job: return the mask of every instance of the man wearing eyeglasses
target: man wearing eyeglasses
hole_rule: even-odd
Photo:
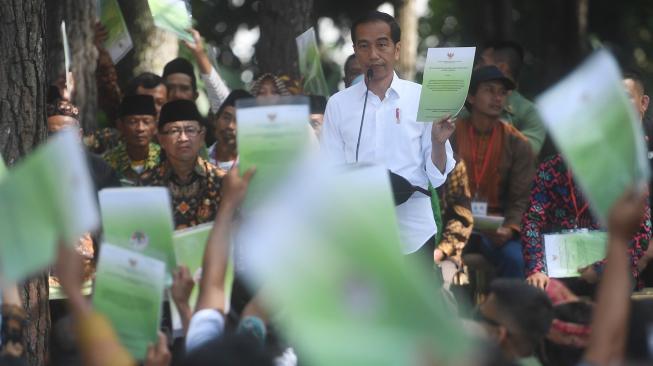
[[[212,221],[215,217],[220,199],[220,190],[221,182],[224,172],[200,157],[199,152],[204,143],[205,133],[205,127],[200,123],[201,117],[194,102],[186,100],[177,100],[166,103],[161,110],[158,129],[159,142],[163,150],[165,158],[153,171],[151,176],[143,179],[146,186],[166,186],[171,192],[175,225],[176,229],[180,229],[193,226]]]

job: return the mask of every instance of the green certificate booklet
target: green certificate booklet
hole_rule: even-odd
[[[314,27],[312,27],[296,38],[299,60],[299,68],[303,84],[303,89],[305,94],[320,95],[328,98],[330,95],[329,89],[323,71],[320,54],[316,39]]]
[[[544,235],[544,239],[547,271],[549,277],[556,278],[575,277],[579,276],[579,269],[590,265],[605,258],[607,241],[607,233],[598,231],[592,231],[590,232],[578,232],[558,234],[550,234]]]
[[[256,166],[256,173],[250,184],[244,207],[250,207],[264,197],[267,190],[272,189],[284,177],[292,163],[301,159],[308,144],[310,133],[308,97],[283,97],[268,101],[251,99],[237,101],[238,138],[239,161],[241,175],[251,167]]]
[[[94,309],[106,316],[112,324],[122,343],[137,360],[144,360],[148,344],[157,342],[158,338],[157,334],[161,316],[161,304],[163,295],[165,278],[165,263],[134,251],[115,246],[105,242],[101,247],[96,276],[96,285],[93,300]]]
[[[193,310],[195,307],[199,292],[199,283],[201,276],[201,270],[204,252],[213,226],[213,222],[204,224],[189,228],[175,231],[173,237],[174,249],[178,265],[183,265],[189,268],[189,272],[195,282],[195,286],[192,293],[189,302]],[[231,259],[228,264],[227,271],[225,278],[225,289],[226,309],[228,309],[229,302],[233,280],[233,262]],[[173,301],[171,301],[173,330],[177,331],[182,329],[181,320]]]
[[[108,36],[103,45],[110,55],[114,64],[116,64],[133,48],[133,43],[117,0],[98,0],[97,8],[100,21],[108,32]]]
[[[642,125],[637,119],[634,108],[626,95],[619,68],[615,60],[608,51],[603,50],[595,53],[571,74],[537,98],[537,105],[542,118],[555,142],[573,173],[574,177],[590,203],[590,207],[601,222],[605,224],[609,209],[629,185],[648,181],[650,174]]]
[[[97,230],[100,222],[95,192],[89,173],[86,156],[76,131],[68,130],[59,133],[51,138],[47,144],[38,148],[11,170],[0,181],[0,201],[3,205],[0,214],[0,272],[9,279],[19,280],[44,268],[54,260],[59,239],[63,239],[67,243],[74,244],[81,235],[87,232]]]
[[[417,359],[436,359],[445,364],[458,364],[468,347],[468,340],[440,296],[433,275],[414,266],[402,255],[394,205],[387,170],[379,165],[313,174],[300,182],[294,182],[287,196],[282,197],[267,220],[251,223],[260,237],[255,235],[241,244],[252,245],[245,254],[246,266],[251,269],[253,278],[260,280],[269,303],[284,313],[278,320],[300,354],[306,355],[306,363],[314,365],[403,365],[418,364]]]
[[[475,53],[475,47],[429,48],[425,67],[417,117],[417,121],[424,122],[431,122],[436,121],[448,114],[455,117],[463,107],[469,88]]]
[[[170,274],[177,267],[174,253],[172,237],[173,231],[173,221],[170,196],[167,188],[161,187],[135,187],[133,188],[112,188],[102,190],[99,195],[102,217],[104,237],[104,242],[108,242],[143,254],[164,261]]]
[[[183,0],[148,0],[149,7],[153,18],[155,26],[173,33],[180,39],[193,43],[194,39],[188,30],[192,27],[192,18],[187,3]]]

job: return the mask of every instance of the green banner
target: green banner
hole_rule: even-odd
[[[306,363],[314,365],[401,365],[417,363],[419,359],[436,359],[444,364],[455,364],[464,357],[469,343],[462,329],[443,302],[432,274],[416,266],[401,254],[399,233],[387,169],[379,166],[366,166],[338,172],[329,171],[321,173],[313,171],[304,180],[292,183],[287,196],[281,197],[270,216],[251,223],[256,231],[245,243],[247,268],[251,269],[254,280],[260,280],[267,302],[287,316],[280,316],[278,321],[300,354],[306,355]]]
[[[116,64],[133,48],[133,43],[117,0],[98,0],[97,8],[100,21],[108,32],[108,36],[102,46],[108,51],[111,56],[113,63]]]
[[[603,50],[595,53],[571,74],[537,98],[537,105],[542,118],[561,153],[573,173],[575,179],[587,198],[595,215],[605,224],[610,209],[617,198],[621,196],[627,187],[640,182],[647,182],[650,176],[650,170],[647,159],[645,141],[641,121],[637,120],[634,109],[625,92],[617,62],[608,51]]]
[[[0,201],[3,205],[0,214],[0,272],[9,279],[19,280],[46,267],[54,260],[59,239],[63,239],[67,243],[74,244],[81,235],[87,232],[96,230],[99,226],[99,217],[95,192],[89,173],[86,156],[76,131],[68,130],[59,133],[28,156],[10,171],[6,172],[0,184]]]
[[[99,196],[103,227],[104,241],[128,249],[133,250],[148,256],[162,260],[166,263],[168,274],[177,267],[173,245],[173,218],[171,209],[172,205],[168,189],[163,187],[131,187],[129,188],[111,188],[100,191]]]
[[[303,84],[303,90],[305,95],[320,95],[328,98],[330,94],[329,88],[325,78],[321,62],[321,58],[319,48],[317,42],[314,28],[312,27],[296,38],[299,60],[299,69]]]
[[[192,19],[190,11],[187,4],[184,0],[148,0],[148,4],[156,27],[160,28],[173,33],[182,40],[194,43],[193,35],[188,31],[192,26]]]
[[[266,192],[273,188],[283,177],[288,171],[290,165],[301,158],[309,140],[310,132],[308,97],[282,97],[274,100],[246,99],[236,101],[238,126],[237,140],[239,153],[239,165],[241,174],[255,165],[256,173],[249,186],[248,193],[244,206],[248,208],[266,196]]]
[[[448,48],[428,48],[424,72],[418,112],[417,121],[424,122],[431,122],[436,121],[448,114],[454,117],[460,112],[464,105],[468,93],[475,55],[475,47],[452,47]]]
[[[96,282],[93,300],[94,308],[108,318],[118,335],[121,342],[130,352],[134,358],[142,361],[145,357],[148,344],[155,344],[158,340],[158,332],[161,315],[161,304],[163,295],[165,279],[165,263],[156,259],[105,242],[102,245],[96,275]]]

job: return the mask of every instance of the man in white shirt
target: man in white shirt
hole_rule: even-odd
[[[435,187],[442,185],[455,164],[451,147],[448,140],[454,129],[453,122],[446,118],[434,123],[421,123],[416,121],[421,85],[400,79],[394,71],[394,64],[399,59],[400,39],[400,29],[394,18],[387,14],[376,11],[367,14],[353,24],[351,33],[356,57],[368,77],[371,69],[373,75],[362,83],[355,84],[331,97],[327,105],[321,139],[321,149],[332,162],[341,164],[364,163],[376,163],[405,178],[414,186],[427,189],[429,182]],[[396,207],[403,253],[433,260],[434,236],[437,230],[429,197],[420,192],[414,192],[407,201]],[[365,103],[364,121],[360,127]]]

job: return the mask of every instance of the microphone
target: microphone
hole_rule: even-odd
[[[368,68],[367,72],[366,73],[367,81],[366,86],[366,90],[364,102],[364,106],[361,119],[356,149],[356,164],[358,161],[360,142],[362,131],[364,120],[369,89],[369,83],[372,78],[374,73],[372,68]]]

